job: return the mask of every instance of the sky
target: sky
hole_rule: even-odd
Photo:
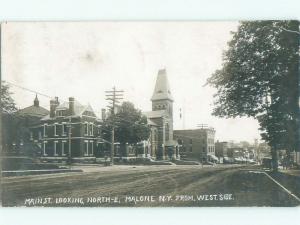
[[[105,99],[105,91],[111,90],[113,86],[124,91],[124,100],[133,102],[135,106],[143,111],[151,111],[151,100],[157,75],[159,69],[166,69],[169,82],[174,99],[174,129],[196,129],[198,124],[207,124],[216,130],[216,140],[223,141],[248,141],[253,142],[255,138],[260,139],[257,120],[249,118],[224,119],[212,116],[214,88],[206,85],[206,81],[214,72],[222,66],[222,54],[232,36],[231,31],[237,30],[238,22],[113,22],[17,22],[3,23],[1,31],[2,79],[18,85],[52,97],[58,96],[61,101],[65,101],[71,96],[83,104],[90,104],[97,113],[108,105]],[[32,105],[35,94],[11,85],[12,96],[20,109]],[[41,106],[49,109],[50,98],[38,94]],[[184,115],[180,119],[180,107]]]

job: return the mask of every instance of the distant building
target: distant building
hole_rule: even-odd
[[[11,155],[35,155],[35,152],[39,150],[30,142],[30,127],[35,125],[39,123],[41,118],[48,114],[50,112],[44,108],[39,105],[39,101],[37,95],[36,95],[34,100],[33,105],[20,110],[15,113],[11,114],[2,114],[2,127],[5,132],[3,132],[4,152]]]
[[[100,119],[98,119],[90,105],[85,106],[76,101],[73,97],[70,97],[68,102],[60,103],[57,97],[54,99],[50,100],[50,112],[39,120],[39,124],[31,127],[30,132],[30,140],[40,146],[42,159],[47,160],[65,160],[69,157],[74,159],[81,158],[93,160],[97,154],[99,155],[103,154],[101,134]]]
[[[37,94],[34,100],[34,104],[33,105],[22,109],[17,112],[16,115],[19,118],[23,118],[24,120],[24,125],[27,127],[34,125],[39,123],[41,118],[49,114],[49,111],[39,105],[39,100],[37,96]]]
[[[174,139],[176,139],[180,147],[180,152],[182,160],[183,159],[190,159],[197,160],[202,162],[213,161],[217,161],[218,159],[215,155],[215,144],[214,140],[215,136],[215,130],[212,128],[205,128],[203,129],[178,130],[174,130]]]
[[[147,116],[148,124],[151,128],[150,139],[150,153],[152,157],[159,159],[164,159],[179,158],[179,152],[177,147],[177,142],[173,140],[173,102],[174,100],[172,96],[169,84],[167,77],[166,70],[162,68],[158,73],[156,82],[154,92],[151,99],[152,103],[152,111],[143,113]]]
[[[215,154],[219,159],[225,157],[227,157],[228,142],[221,142],[217,141],[215,144]]]
[[[231,158],[237,158],[244,157],[244,148],[240,147],[231,147],[227,149],[227,156]]]

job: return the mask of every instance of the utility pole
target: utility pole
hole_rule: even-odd
[[[108,107],[111,111],[112,124],[111,137],[111,165],[115,164],[114,163],[114,145],[115,139],[114,141],[115,131],[115,114],[117,113],[116,110],[117,103],[121,103],[118,101],[123,99],[123,90],[116,90],[115,86],[114,88],[110,91],[105,91],[106,93],[106,100],[108,100],[110,104]]]

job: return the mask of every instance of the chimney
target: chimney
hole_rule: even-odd
[[[50,102],[50,118],[56,117],[55,116],[55,109],[56,107],[55,100],[51,99]]]
[[[69,113],[70,115],[74,115],[75,113],[75,108],[74,104],[75,100],[74,97],[69,97]]]
[[[101,109],[101,114],[102,120],[105,120],[106,118],[106,109],[104,108]]]
[[[55,112],[56,108],[59,104],[58,97],[55,97],[55,99],[51,99],[50,102],[50,118],[56,117],[55,116]]]

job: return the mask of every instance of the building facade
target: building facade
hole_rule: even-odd
[[[94,160],[96,156],[101,156],[103,153],[101,134],[101,120],[97,118],[97,117],[90,105],[85,106],[76,101],[73,97],[70,97],[68,102],[60,103],[57,97],[50,101],[50,110],[49,114],[40,119],[40,123],[30,128],[30,140],[35,143],[40,147],[41,151],[40,155],[43,160],[49,160],[53,159],[56,160],[60,159],[61,160],[72,159],[74,160],[82,158]]]
[[[176,139],[180,147],[180,154],[182,159],[196,160],[201,162],[216,161],[218,160],[215,155],[215,145],[214,141],[215,135],[215,130],[212,128],[206,128],[202,129],[179,130],[174,130],[174,139]]]
[[[151,157],[158,159],[166,159],[179,158],[179,150],[177,146],[177,142],[173,140],[173,102],[174,100],[172,96],[167,76],[166,70],[162,68],[158,73],[153,95],[151,99],[152,103],[152,111],[143,113],[147,116],[148,123],[151,129],[150,140],[150,149]]]
[[[2,114],[2,124],[3,132],[2,136],[4,144],[3,152],[9,155],[21,155],[34,156],[40,151],[30,140],[30,127],[34,126],[40,123],[40,119],[49,113],[49,111],[39,105],[39,101],[37,95],[36,95],[32,106],[27,107],[22,109],[11,115],[9,114]]]
[[[215,154],[218,158],[227,157],[228,143],[229,142],[219,142],[218,140],[215,144]]]

